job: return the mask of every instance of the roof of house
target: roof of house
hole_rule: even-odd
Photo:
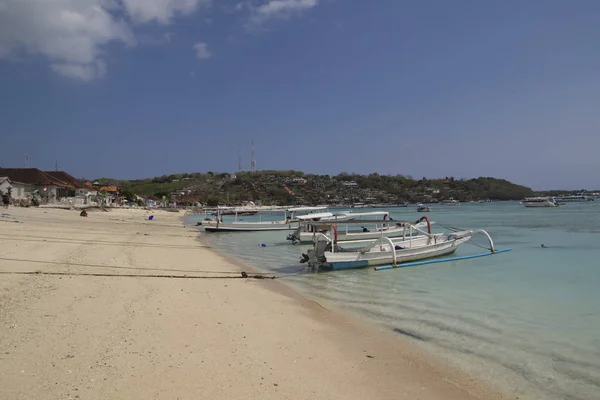
[[[34,168],[2,168],[0,171],[0,175],[9,177],[13,182],[18,182],[28,184],[51,185],[54,183],[51,178],[38,169]]]
[[[47,172],[42,171],[36,168],[0,168],[0,176],[7,176],[13,182],[36,185],[54,185],[63,188],[71,188],[80,187],[75,185],[75,181],[79,182],[67,173],[61,171]]]
[[[115,186],[103,186],[98,189],[101,193],[102,191],[106,192],[117,192],[120,190]]]
[[[11,182],[11,181],[9,177],[4,176],[0,176],[0,184],[5,183],[3,182],[8,181],[10,184]]]
[[[75,178],[69,174],[63,171],[43,171],[44,173],[48,175],[52,178],[58,180],[59,180],[68,184],[75,188],[83,188],[84,186],[81,181]]]

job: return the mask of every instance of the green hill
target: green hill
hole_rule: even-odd
[[[424,179],[417,180],[401,175],[383,175],[375,174],[363,175],[342,173],[337,176],[305,174],[299,171],[258,171],[260,172],[218,173],[189,173],[166,175],[149,179],[127,180],[118,180],[107,178],[97,179],[103,184],[111,184],[119,186],[123,190],[145,197],[151,197],[160,199],[164,197],[189,203],[196,202],[213,205],[220,204],[233,204],[249,201],[280,205],[299,204],[350,204],[358,202],[373,204],[394,204],[408,202],[436,202],[449,199],[455,199],[462,202],[484,200],[518,200],[535,194],[530,188],[514,184],[506,180],[487,177],[465,180],[448,177],[437,179]]]

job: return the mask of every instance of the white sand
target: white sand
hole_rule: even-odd
[[[10,217],[0,217],[0,399],[366,399],[500,399],[498,395],[414,349],[408,342],[381,328],[369,326],[307,300],[277,280],[225,279],[213,277],[238,276],[241,266],[200,245],[195,229],[182,227],[179,213],[154,212],[155,220],[147,221],[147,212],[139,210],[114,210],[110,212],[90,212],[88,218],[80,218],[77,211],[9,208]],[[132,275],[182,275],[212,277],[207,279],[95,276],[77,274]],[[14,272],[66,272],[68,275],[18,275]]]

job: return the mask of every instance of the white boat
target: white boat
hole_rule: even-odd
[[[336,222],[349,221],[354,219],[354,213],[344,213],[334,214],[330,212],[324,212],[322,213],[312,213],[304,215],[298,216],[296,218],[297,221],[304,222],[314,221],[327,222]]]
[[[347,222],[331,220],[301,223],[299,228],[286,238],[296,244],[310,244],[314,243],[317,233],[323,233],[327,235],[335,229],[337,230],[337,241],[350,243],[371,242],[383,237],[399,237],[406,234],[405,226],[405,221],[397,221],[391,220],[389,212],[381,211],[373,211],[375,212],[351,213],[345,214],[349,218]],[[427,222],[419,222],[414,225],[422,229],[427,228]]]
[[[461,204],[460,203],[458,200],[452,199],[447,199],[449,200],[444,200],[443,199],[442,204],[447,205],[457,206]]]
[[[255,207],[250,207],[246,206],[238,207],[233,207],[219,206],[212,210],[212,215],[233,216],[237,214],[238,216],[255,215],[260,211]]]
[[[323,234],[319,234],[319,238],[314,245],[303,257],[302,262],[307,262],[313,268],[330,270],[351,269],[373,266],[392,265],[396,267],[398,264],[453,254],[460,245],[470,240],[474,234],[481,233],[488,238],[492,253],[495,251],[493,241],[487,232],[483,230],[454,232],[450,234],[441,233],[435,234],[423,231],[413,225],[408,224],[406,236],[398,238],[381,238],[371,245],[361,248],[345,249],[337,245],[335,239]],[[413,231],[420,232],[418,236],[411,235]]]
[[[557,202],[581,202],[594,201],[594,199],[592,196],[588,196],[584,194],[580,194],[578,195],[559,196],[553,198]]]
[[[201,224],[206,232],[241,232],[264,231],[295,230],[300,226],[300,220],[304,221],[312,219],[317,220],[321,220],[329,218],[339,218],[339,220],[344,220],[345,214],[338,217],[334,214],[329,212],[313,213],[316,211],[322,211],[328,208],[324,206],[316,207],[297,207],[279,211],[284,211],[284,219],[272,221],[262,221],[262,213],[259,213],[259,221],[240,221],[236,212],[233,221],[225,221],[222,214],[217,214],[215,219],[208,218],[202,221]],[[268,212],[275,212],[279,210],[272,210]],[[298,216],[299,213],[306,213]]]
[[[558,205],[554,199],[555,198],[549,197],[529,197],[531,198],[526,198],[522,200],[522,204],[526,207],[554,207],[558,206]]]
[[[421,203],[417,205],[417,212],[430,212],[430,208]]]

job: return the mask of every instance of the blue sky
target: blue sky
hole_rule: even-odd
[[[344,172],[466,177],[495,176],[537,188],[600,188],[600,2],[592,0],[423,1],[277,0],[237,1],[199,0],[0,0],[0,167],[23,167],[25,153],[31,154],[31,166],[51,170],[58,159],[59,167],[77,176],[134,178],[193,171],[236,171],[240,150],[246,170],[250,166],[250,141],[254,138],[258,169],[294,169],[317,173]]]

